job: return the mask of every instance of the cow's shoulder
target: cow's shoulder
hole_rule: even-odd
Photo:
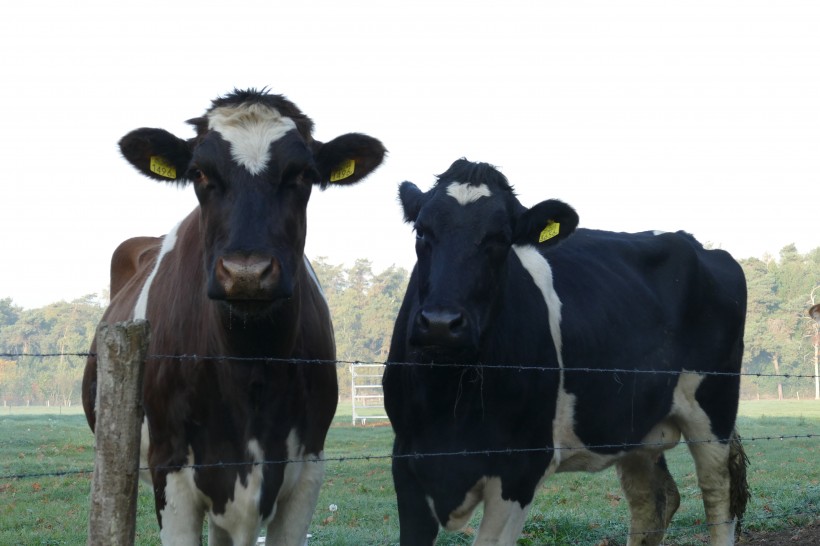
[[[565,350],[577,345],[593,352],[606,347],[613,337],[621,338],[638,328],[644,328],[646,332],[656,332],[680,320],[680,310],[698,284],[699,270],[698,244],[679,234],[625,233],[580,229],[560,245],[540,253],[549,265],[555,297],[560,303],[560,324]]]
[[[121,243],[115,250],[111,258],[110,275],[110,296],[112,300],[140,271],[150,269],[153,265],[162,243],[162,238],[142,236],[128,239]]]
[[[580,229],[562,244],[552,249],[542,250],[541,253],[549,263],[556,278],[568,281],[571,292],[575,285],[590,288],[596,286],[608,291],[620,285],[625,289],[631,286],[664,290],[681,281],[681,275],[697,273],[707,251],[690,235],[684,232],[666,233],[656,232],[627,233]]]

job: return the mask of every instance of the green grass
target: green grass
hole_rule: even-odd
[[[810,400],[780,400],[742,401],[739,408],[739,416],[748,417],[802,417],[816,420],[820,419],[820,401]]]
[[[82,405],[78,404],[69,407],[57,406],[4,406],[0,407],[0,418],[8,416],[57,415],[83,415],[83,410]]]
[[[0,477],[0,545],[85,545],[90,475],[72,472],[93,468],[93,439],[79,408],[62,408],[63,416],[28,407],[26,416],[0,407],[0,476],[68,472],[60,476],[35,476],[17,479]],[[312,545],[393,545],[398,541],[398,519],[390,469],[390,458],[378,458],[391,452],[392,432],[390,426],[350,426],[351,414],[349,404],[342,404],[329,434],[326,455],[329,459],[346,458],[348,460],[327,462],[325,481],[310,529]],[[820,465],[816,462],[820,438],[756,440],[752,438],[820,434],[820,403],[813,401],[761,401],[741,403],[738,425],[750,459],[749,480],[753,495],[744,528],[754,530],[773,529],[806,522],[808,518],[783,514],[817,513],[820,502]],[[519,545],[597,544],[608,538],[611,544],[624,544],[628,525],[628,510],[612,468],[594,475],[579,473],[553,475],[538,492]],[[703,513],[692,461],[685,447],[680,446],[667,453],[670,469],[676,478],[683,502],[673,521],[671,535],[666,544],[679,545],[700,544],[708,532],[702,527]],[[137,544],[153,545],[159,543],[150,488],[140,485]],[[480,519],[480,511],[461,533],[442,533],[437,544],[450,546],[471,544]],[[328,509],[332,503],[339,508],[334,513]]]

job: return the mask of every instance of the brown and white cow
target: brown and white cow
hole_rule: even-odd
[[[380,141],[362,134],[346,134],[324,143],[312,139],[313,122],[284,97],[250,89],[215,99],[203,117],[190,120],[197,136],[183,140],[162,129],[138,128],[119,141],[123,156],[147,177],[193,187],[200,205],[162,238],[140,237],[123,242],[113,254],[111,270],[111,303],[102,320],[148,319],[152,334],[144,380],[143,466],[150,471],[163,544],[200,544],[204,517],[208,516],[210,545],[254,545],[262,528],[267,527],[267,545],[303,545],[323,477],[322,450],[337,402],[334,332],[322,290],[303,252],[306,235],[306,208],[313,186],[346,185],[362,180],[382,162],[385,151]],[[88,358],[83,384],[84,409],[92,430],[95,424],[96,358]],[[326,363],[266,361],[257,358],[320,360]],[[288,460],[288,464],[257,463]]]

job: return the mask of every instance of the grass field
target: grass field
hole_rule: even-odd
[[[48,408],[0,408],[0,545],[85,545],[90,474],[77,472],[93,468],[93,439],[79,408]],[[738,425],[751,461],[749,480],[753,495],[743,528],[761,530],[806,523],[820,513],[820,438],[779,438],[820,434],[820,403],[813,401],[762,401],[742,403]],[[398,520],[388,458],[393,436],[389,426],[352,427],[350,406],[342,404],[328,436],[326,455],[329,459],[351,458],[327,463],[326,479],[310,529],[312,545],[387,545],[398,544]],[[577,544],[624,544],[628,525],[628,510],[612,468],[595,475],[577,473],[555,475],[539,491],[519,545]],[[702,525],[703,513],[692,462],[685,447],[680,446],[668,453],[669,468],[677,481],[683,499],[666,544],[678,545],[701,544],[708,531]],[[145,485],[140,486],[137,544],[151,545],[159,543],[152,496]],[[441,533],[438,545],[471,544],[479,513],[462,533]],[[339,509],[331,513],[329,505],[335,504]],[[24,478],[9,477],[26,473]]]

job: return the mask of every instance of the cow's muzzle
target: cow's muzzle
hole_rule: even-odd
[[[215,284],[209,292],[209,296],[214,299],[223,299],[231,301],[251,300],[256,301],[270,301],[291,296],[292,287],[284,286],[282,279],[282,270],[279,260],[274,257],[261,255],[249,254],[251,255],[228,255],[220,257],[216,261],[214,274]]]
[[[427,307],[419,310],[413,321],[410,338],[410,344],[439,352],[446,353],[454,351],[458,352],[469,349],[473,346],[469,316],[462,310],[456,308],[438,307]]]

